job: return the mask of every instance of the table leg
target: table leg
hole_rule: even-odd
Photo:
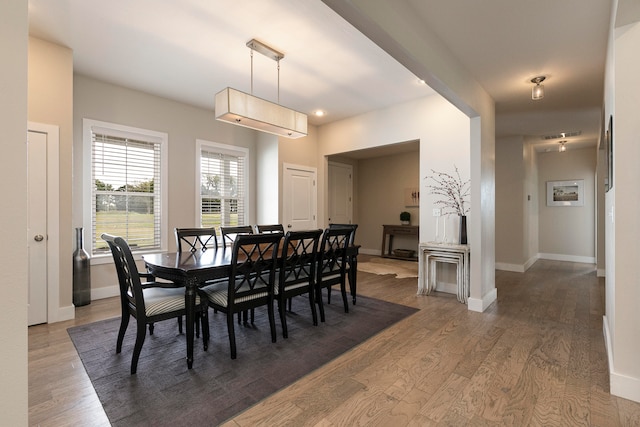
[[[187,359],[188,369],[191,369],[193,364],[194,338],[194,332],[196,300],[196,292],[197,282],[190,280],[186,283],[185,290],[185,300],[186,322]]]

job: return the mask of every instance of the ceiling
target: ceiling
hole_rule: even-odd
[[[310,124],[320,125],[433,94],[433,90],[319,0],[110,0],[29,0],[30,35],[73,49],[74,72],[211,110],[215,93],[228,86],[250,93],[253,69],[253,94],[275,102],[278,98],[278,74],[276,62],[256,53],[251,64],[247,42],[254,37],[286,55],[280,62],[280,104],[308,114]],[[580,136],[568,138],[568,147],[595,145],[599,134],[603,100],[605,59],[611,0],[540,0],[533,2],[506,0],[465,1],[435,0],[396,0],[411,8],[496,101],[496,137],[520,135],[540,142],[540,149],[557,145],[557,140],[544,141],[543,135],[580,131]],[[539,101],[531,101],[531,78],[545,74],[545,98]],[[323,118],[311,114],[319,108],[327,113]],[[621,4],[633,3],[637,0],[621,0]]]

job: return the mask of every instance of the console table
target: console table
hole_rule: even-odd
[[[422,273],[418,288],[418,294],[428,295],[436,288],[436,263],[441,262],[455,264],[457,273],[457,300],[462,303],[467,303],[470,289],[470,250],[469,245],[454,244],[433,242],[420,243],[420,270]]]
[[[393,240],[394,236],[414,236],[418,239],[419,231],[419,226],[401,225],[383,225],[383,230],[382,245],[381,256],[386,258],[407,259],[412,259],[417,260],[417,257],[408,258],[395,256],[393,253]],[[388,237],[388,247],[387,244],[387,235]]]

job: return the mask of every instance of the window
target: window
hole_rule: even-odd
[[[85,233],[90,230],[88,241],[93,256],[110,255],[108,245],[100,238],[103,232],[123,237],[131,247],[133,252],[164,250],[166,246],[163,240],[167,230],[165,217],[166,207],[166,154],[167,134],[85,119],[83,123],[86,144],[89,163],[87,167],[90,179],[85,180],[85,206],[88,211],[84,218],[90,220],[90,224],[85,224]]]
[[[245,225],[247,221],[246,217],[247,209],[247,181],[246,177],[248,158],[248,150],[244,148],[213,143],[199,140],[197,143],[198,147],[198,176],[199,186],[197,211],[199,215],[199,222],[201,227],[212,227]]]

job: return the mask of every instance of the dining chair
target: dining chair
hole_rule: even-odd
[[[143,284],[140,280],[137,267],[128,244],[122,237],[106,234],[102,234],[101,238],[107,242],[111,250],[116,268],[119,282],[121,306],[122,312],[116,347],[116,353],[121,353],[123,340],[131,317],[136,318],[137,330],[131,365],[131,374],[135,374],[141,350],[146,337],[146,326],[159,321],[180,317],[186,314],[185,307],[185,292],[183,287],[164,287],[156,282]],[[209,336],[209,327],[205,314],[207,307],[197,295],[196,300],[196,319],[202,320],[203,340],[206,348]],[[150,328],[150,336],[154,330]]]
[[[183,248],[194,252],[198,250],[217,249],[218,245],[216,231],[215,227],[208,227],[206,228],[175,228],[175,235],[177,250],[178,252],[182,252]]]
[[[319,308],[321,321],[324,322],[325,318],[322,297],[322,289],[327,287],[328,297],[327,301],[330,305],[331,290],[333,285],[339,284],[343,301],[345,313],[349,312],[346,290],[346,260],[347,248],[349,244],[349,237],[351,230],[347,228],[325,228],[318,252],[318,263],[316,273],[316,302]]]
[[[231,269],[228,279],[200,288],[199,293],[209,306],[226,314],[230,346],[231,358],[235,359],[237,355],[234,324],[234,314],[267,305],[272,342],[276,342],[276,337],[274,311],[275,275],[277,266],[278,250],[282,234],[266,234],[244,235],[240,234],[235,240],[232,249]]]
[[[350,291],[352,298],[352,302],[355,306],[356,302],[357,280],[357,258],[359,246],[355,246],[355,234],[359,224],[345,224],[333,223],[328,226],[333,229],[340,228],[346,228],[351,230],[349,237],[349,246],[346,259],[347,264],[346,267],[346,273],[349,283]]]
[[[253,232],[253,228],[250,224],[245,226],[230,226],[220,227],[222,242],[223,247],[229,246],[233,246],[234,241],[238,235],[254,234]]]
[[[284,234],[284,228],[282,224],[271,224],[267,225],[256,225],[256,229],[257,233],[280,233]]]
[[[290,231],[284,236],[278,270],[278,288],[277,297],[279,314],[284,338],[288,337],[286,318],[286,306],[289,302],[289,311],[291,311],[291,299],[296,296],[307,294],[310,306],[314,325],[318,324],[315,306],[315,275],[318,245],[322,229],[307,231]]]

